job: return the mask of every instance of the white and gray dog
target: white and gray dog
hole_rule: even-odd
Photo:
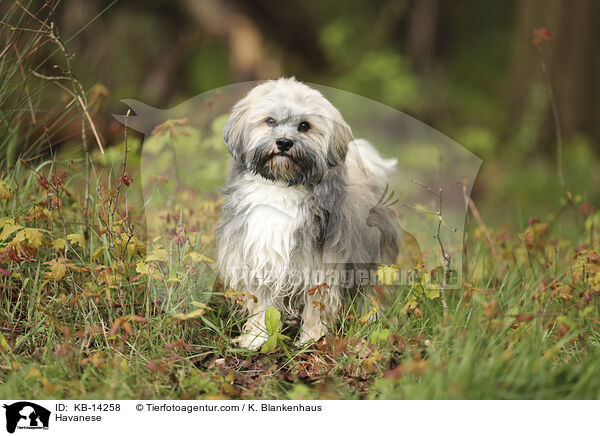
[[[264,313],[270,305],[303,316],[299,343],[320,339],[340,315],[343,299],[372,278],[370,265],[396,262],[400,231],[396,216],[390,208],[380,207],[395,160],[384,160],[370,144],[363,140],[352,140],[351,130],[340,113],[320,92],[292,78],[283,78],[259,84],[234,106],[224,129],[223,137],[232,158],[230,177],[224,190],[225,197],[216,232],[219,273],[224,282],[237,291],[252,294],[245,304],[249,316],[242,335],[236,339],[240,346],[255,349],[266,340]]]

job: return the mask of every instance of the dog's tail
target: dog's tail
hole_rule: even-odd
[[[397,163],[397,159],[384,159],[372,145],[367,141],[363,139],[356,139],[349,144],[349,149],[346,161],[348,165],[356,165],[358,169],[364,172],[367,177],[372,176],[389,176],[395,169]]]

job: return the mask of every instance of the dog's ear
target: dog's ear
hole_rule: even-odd
[[[234,160],[240,159],[243,154],[244,143],[247,141],[247,131],[246,124],[249,110],[253,102],[265,95],[275,86],[275,81],[269,80],[255,87],[243,98],[233,106],[230,116],[225,125],[223,132],[223,138],[230,154]]]
[[[236,160],[240,158],[245,140],[245,127],[247,114],[250,104],[250,96],[248,95],[237,103],[236,103],[232,109],[231,114],[226,123],[223,132],[223,138],[229,152],[233,159]]]
[[[348,151],[348,145],[352,138],[352,134],[351,129],[338,112],[336,117],[333,120],[333,129],[327,153],[327,163],[329,167],[334,167],[344,162]]]

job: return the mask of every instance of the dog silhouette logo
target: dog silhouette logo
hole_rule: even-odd
[[[8,405],[4,405],[6,417],[6,428],[9,433],[14,433],[17,428],[22,429],[48,429],[50,416],[51,412],[43,407],[31,402],[22,401]]]

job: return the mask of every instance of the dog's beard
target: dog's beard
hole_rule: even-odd
[[[301,184],[313,183],[321,177],[323,170],[323,165],[319,164],[319,159],[316,153],[309,148],[300,143],[296,143],[292,149],[287,152],[283,153],[274,150],[272,143],[268,142],[255,148],[250,158],[249,163],[250,170],[255,174],[259,174],[266,179],[273,181],[282,181],[291,186]]]

